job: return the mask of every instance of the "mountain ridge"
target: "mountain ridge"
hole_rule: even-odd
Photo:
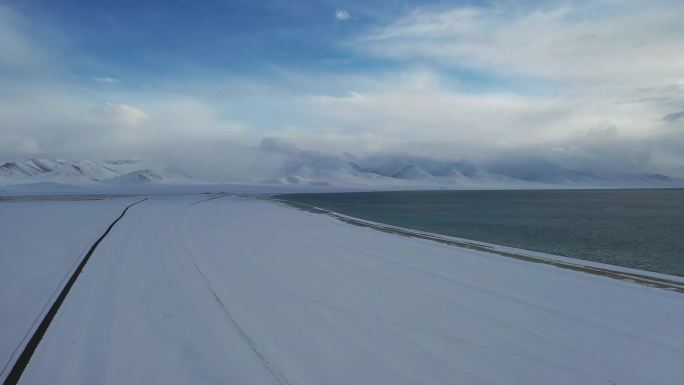
[[[508,189],[571,188],[684,187],[684,180],[659,173],[608,173],[602,174],[582,170],[566,169],[543,163],[531,163],[522,168],[485,168],[464,160],[455,161],[393,156],[354,157],[350,155],[338,156],[306,152],[289,151],[286,161],[267,178],[255,176],[251,179],[238,181],[219,176],[212,181],[197,179],[179,168],[167,165],[163,162],[128,159],[96,160],[77,160],[34,158],[0,163],[0,185],[9,185],[43,183],[57,183],[69,185],[90,185],[113,186],[156,184],[189,184],[254,183],[267,185],[312,186],[333,189],[337,187],[366,190],[397,189]]]
[[[150,183],[155,182],[187,182],[191,179],[188,174],[177,168],[168,166],[160,162],[153,162],[138,160],[76,160],[32,158],[7,162],[0,164],[0,184],[11,184],[49,182],[72,184],[113,183],[127,183],[138,177],[138,182]]]

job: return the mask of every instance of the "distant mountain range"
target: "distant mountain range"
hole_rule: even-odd
[[[584,188],[652,187],[684,187],[684,180],[656,173],[600,173],[564,168],[542,162],[484,168],[463,160],[453,161],[397,156],[354,157],[350,155],[336,156],[288,149],[281,167],[269,177],[255,177],[251,180],[237,181],[224,179],[219,175],[209,181],[198,180],[180,169],[163,163],[138,160],[86,160],[32,159],[7,162],[0,165],[0,185],[22,185],[27,184],[94,185],[106,189],[108,185],[120,188],[133,185],[179,185],[209,183],[219,184],[240,182],[299,187],[355,189],[366,190],[431,189]]]
[[[0,165],[0,185],[48,182],[76,185],[99,183],[126,184],[155,183],[186,183],[191,181],[191,177],[179,169],[167,166],[160,162],[151,162],[135,160],[106,160],[102,161],[84,160],[40,159],[30,159],[8,162]]]
[[[362,157],[351,155],[331,155],[301,150],[274,140],[264,141],[261,146],[272,153],[278,153],[289,159],[271,182],[286,184],[343,186],[362,188],[367,187],[376,189],[429,188],[461,189],[554,188],[609,188],[632,187],[684,187],[684,179],[672,177],[656,173],[634,173],[600,172],[567,168],[539,159],[512,160],[508,162],[483,166],[464,160],[439,159],[391,154]]]

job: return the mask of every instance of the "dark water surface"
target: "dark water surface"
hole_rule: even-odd
[[[283,194],[279,198],[316,206],[363,219],[436,233],[565,256],[675,275],[684,276],[684,189],[635,189],[631,190],[553,190],[499,191],[430,191],[341,193]]]

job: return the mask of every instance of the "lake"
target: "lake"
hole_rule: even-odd
[[[411,191],[389,192],[281,194],[278,198],[315,206],[371,221],[463,238],[564,256],[663,273],[684,276],[684,189],[631,189],[627,190],[531,190],[483,191]]]

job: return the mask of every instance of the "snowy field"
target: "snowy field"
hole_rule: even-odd
[[[224,197],[203,201],[201,196],[152,198],[132,208],[99,246],[55,318],[21,378],[21,384],[526,384],[681,384],[684,373],[684,294],[451,246],[427,240],[389,234],[263,200],[241,197]],[[97,201],[53,202],[0,202],[0,224],[3,248],[0,257],[0,354],[6,360],[81,253],[134,198]]]
[[[43,308],[63,284],[63,280],[82,257],[85,251],[110,223],[132,199],[128,198],[97,200],[46,200],[0,201],[0,366],[6,370],[5,365],[32,326],[33,322],[43,313]]]

